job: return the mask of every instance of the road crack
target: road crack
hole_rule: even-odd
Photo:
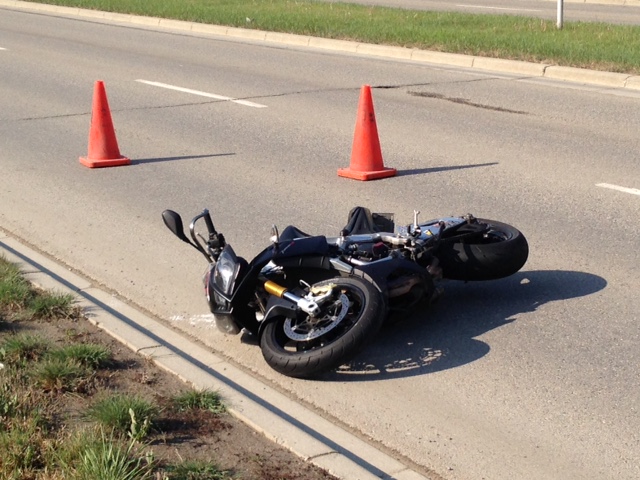
[[[467,99],[456,97],[450,97],[443,94],[432,92],[426,92],[408,91],[409,95],[415,96],[438,99],[469,106],[506,113],[510,113],[524,115],[529,115],[529,113],[527,112],[488,105],[473,102]]]

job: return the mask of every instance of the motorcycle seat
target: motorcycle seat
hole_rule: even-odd
[[[312,236],[302,231],[295,226],[289,225],[281,233],[279,238],[280,242],[288,242],[295,239],[300,238],[304,238]]]
[[[328,252],[329,248],[325,235],[313,236],[308,234],[291,225],[285,228],[279,238],[279,250],[277,256],[281,258],[286,257],[316,255],[324,255]]]

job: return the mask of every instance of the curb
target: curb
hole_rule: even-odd
[[[135,352],[147,358],[166,371],[197,388],[218,391],[224,399],[230,413],[268,438],[309,462],[344,480],[428,480],[428,478],[363,440],[241,370],[202,346],[92,284],[86,279],[4,233],[0,229],[0,254],[20,268],[27,280],[44,289],[74,295],[89,321]]]
[[[202,34],[216,35],[275,43],[300,47],[309,47],[328,50],[444,65],[462,67],[524,76],[528,78],[540,78],[613,88],[621,88],[640,92],[640,76],[620,73],[607,72],[576,68],[501,59],[380,45],[291,34],[206,24],[176,20],[107,12],[13,0],[0,0],[0,7],[6,7],[44,12],[74,17],[101,19],[151,27],[167,28]],[[640,6],[640,0],[567,0],[577,3],[592,3]]]

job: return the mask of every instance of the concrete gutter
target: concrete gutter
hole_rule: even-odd
[[[387,453],[260,381],[181,333],[170,328],[160,321],[122,301],[88,280],[10,236],[0,231],[0,255],[18,266],[29,281],[44,289],[74,296],[90,322],[103,330],[135,352],[151,360],[157,365],[198,389],[208,389],[220,392],[230,413],[270,439],[311,463],[326,470],[338,478],[348,480],[428,480],[428,477],[411,468]]]
[[[636,91],[640,90],[640,76],[617,73],[493,58],[448,53],[322,38],[299,35],[222,26],[175,20],[98,11],[13,0],[0,0],[0,8],[5,7],[42,12],[69,17],[88,18],[112,22],[118,22],[142,26],[171,29],[195,33],[266,42],[299,47],[305,47],[419,62],[468,68],[536,78],[542,78],[612,88],[622,88]],[[613,3],[621,5],[640,6],[640,0],[568,0],[583,3]]]

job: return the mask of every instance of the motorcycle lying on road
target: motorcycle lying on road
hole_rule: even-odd
[[[280,235],[274,225],[270,244],[250,262],[237,255],[221,233],[217,232],[207,209],[193,218],[189,226],[190,239],[186,236],[181,216],[172,210],[162,212],[163,222],[178,238],[203,254],[209,263],[203,279],[208,303],[218,329],[227,334],[239,334],[243,329],[257,338],[265,361],[276,371],[291,377],[310,378],[344,364],[373,339],[387,318],[408,312],[421,302],[434,302],[442,292],[440,281],[444,279],[467,281],[492,280],[512,275],[522,268],[528,257],[528,244],[523,234],[512,226],[496,221],[476,218],[471,215],[441,218],[422,223],[417,222],[419,212],[415,211],[413,224],[396,230],[392,214],[377,214],[364,207],[355,207],[350,211],[347,224],[338,236],[309,235],[293,226],[287,226]],[[197,225],[204,220],[206,232]]]

